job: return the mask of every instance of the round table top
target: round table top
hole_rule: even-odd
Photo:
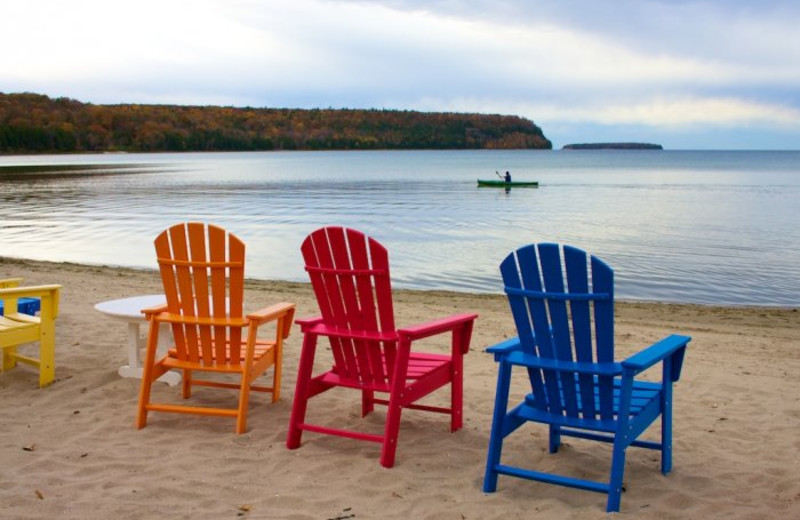
[[[113,300],[97,303],[94,307],[98,311],[113,317],[121,318],[127,320],[145,320],[145,316],[141,312],[142,309],[154,307],[165,304],[167,298],[162,294],[154,294],[152,295],[143,295]]]

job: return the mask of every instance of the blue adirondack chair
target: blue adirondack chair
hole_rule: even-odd
[[[613,270],[602,261],[576,248],[554,244],[533,244],[511,253],[501,264],[501,274],[519,336],[487,349],[499,364],[495,406],[484,483],[484,492],[495,492],[500,474],[608,494],[607,511],[619,511],[626,452],[629,445],[661,451],[661,472],[667,474],[671,469],[672,413],[672,386],[679,378],[686,347],[691,337],[671,335],[621,362],[614,360],[614,307]],[[504,439],[528,421],[549,425],[549,453],[557,452],[562,436],[614,443],[609,481],[601,482],[542,472],[501,464],[501,455]],[[508,410],[509,389],[513,367],[524,368],[532,389],[519,404]],[[637,439],[659,416],[661,420],[661,442]],[[654,383],[637,379],[639,374],[658,363],[662,364],[662,380]]]

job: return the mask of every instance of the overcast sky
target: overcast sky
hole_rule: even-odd
[[[374,108],[511,114],[533,119],[557,148],[572,142],[623,141],[656,142],[670,149],[800,149],[800,1],[796,0],[545,0],[393,0],[375,1],[313,0],[139,0],[130,3],[111,0],[0,0],[0,92],[33,92],[98,104],[135,103],[311,108]]]

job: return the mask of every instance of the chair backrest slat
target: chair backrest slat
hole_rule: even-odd
[[[555,244],[536,244],[523,247],[512,253],[501,263],[501,272],[523,350],[529,354],[551,360],[578,362],[589,368],[589,373],[578,373],[568,370],[528,369],[536,407],[552,413],[575,417],[611,419],[613,415],[613,377],[598,375],[604,371],[596,365],[596,374],[591,374],[591,365],[614,362],[613,319],[613,271],[603,262],[579,249]],[[595,387],[596,378],[598,391],[596,396]]]
[[[306,263],[324,269],[313,272],[309,271],[314,291],[318,301],[323,319],[326,323],[344,323],[347,315],[343,293],[347,289],[341,287],[341,283],[348,284],[347,277],[341,276],[334,269],[341,269],[343,274],[347,272],[347,265],[337,266],[334,259],[337,254],[333,251],[337,247],[344,247],[342,238],[338,236],[329,237],[321,234],[315,236],[315,240],[308,242],[308,247],[301,247]],[[355,374],[349,371],[355,366],[354,357],[354,348],[351,340],[344,338],[336,338],[331,341],[335,364],[342,371],[341,375],[352,378]],[[337,234],[334,230],[332,235]]]
[[[578,298],[571,300],[570,307],[576,361],[590,363],[595,362],[592,335],[591,302],[604,299],[604,294],[596,297],[584,299]],[[591,295],[588,284],[587,256],[584,251],[565,245],[564,250],[568,289],[569,293]],[[593,418],[596,414],[596,407],[593,393],[594,383],[592,374],[577,374],[578,386],[580,390],[581,407],[586,415]]]
[[[168,312],[186,317],[211,318],[243,318],[244,266],[245,247],[242,241],[235,236],[216,226],[193,222],[172,226],[157,237],[155,243],[161,276],[167,301]],[[204,364],[221,363],[237,364],[241,363],[242,341],[241,328],[221,325],[202,325],[173,323],[172,327],[178,359]]]
[[[550,357],[551,347],[547,316],[543,300],[527,299],[519,293],[510,293],[508,297],[512,313],[522,345],[524,351],[531,355]],[[501,263],[501,271],[506,287],[522,290],[523,286],[522,274],[525,278],[524,288],[531,290],[538,291],[542,290],[535,249],[531,246],[519,249],[516,255],[511,254]],[[547,408],[547,396],[541,371],[529,369],[528,373],[537,406],[541,409]],[[529,267],[528,271],[520,272],[519,264],[525,265]],[[535,330],[538,324],[540,330]]]
[[[560,298],[546,298],[550,319],[550,327],[552,332],[554,359],[573,362],[571,332],[569,323],[568,306],[571,301]],[[542,244],[539,248],[540,264],[545,286],[545,293],[563,294],[565,290],[564,275],[562,271],[562,260],[559,247],[554,244]],[[575,374],[568,372],[545,371],[546,379],[555,382],[550,386],[557,386],[560,391],[561,406],[569,416],[575,416],[578,412],[575,383]]]
[[[353,325],[357,330],[373,331],[379,330],[377,305],[374,298],[372,276],[384,274],[381,269],[372,269],[367,247],[367,237],[360,233],[347,232],[347,237],[355,286],[349,286],[348,299],[352,301],[351,307],[361,306],[360,310],[356,313]],[[356,352],[359,370],[359,377],[365,382],[371,384],[379,384],[388,379],[388,375],[385,371],[384,352],[379,348],[373,348],[366,342],[356,341]],[[376,261],[379,266],[382,262]]]
[[[189,223],[187,227],[187,234],[190,257],[194,265],[190,268],[189,277],[191,281],[190,290],[182,294],[182,301],[193,304],[193,316],[210,316],[209,301],[210,297],[209,290],[209,259],[207,255],[206,233],[203,225],[198,223]],[[212,333],[209,327],[192,327],[196,332],[202,354],[202,359],[212,359],[214,348]]]
[[[188,261],[188,256],[185,252],[185,236],[177,230],[171,228],[161,233],[155,240],[155,247],[159,265],[162,282],[167,302],[168,311],[174,314],[184,314],[181,305],[181,290],[179,286],[179,280],[182,276],[182,271],[188,271],[188,266],[184,264]],[[189,339],[184,328],[178,325],[173,325],[172,330],[178,357],[182,360],[190,360],[186,347],[187,342],[196,342]],[[162,263],[161,258],[169,261]]]
[[[614,362],[614,314],[613,297],[614,293],[613,272],[609,266],[594,256],[591,258],[592,278],[592,286],[595,291],[610,294],[610,300],[594,306],[595,339],[596,347],[596,359],[598,363],[609,363]],[[613,418],[614,413],[613,378],[609,376],[600,376],[599,387],[600,413],[601,419],[608,420]]]
[[[308,236],[301,247],[306,266],[324,323],[328,326],[349,332],[394,332],[394,323],[387,251],[376,241],[355,230],[339,227],[327,227],[317,230]],[[331,336],[330,341],[336,370],[339,375],[367,385],[385,385],[389,382],[394,364],[396,341],[374,341]]]

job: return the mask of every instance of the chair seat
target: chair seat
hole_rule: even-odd
[[[410,353],[406,381],[410,382],[430,376],[438,372],[448,372],[452,361],[450,356],[437,354],[423,353]],[[334,366],[332,370],[322,375],[321,381],[325,383],[339,386],[383,392],[390,392],[390,383],[384,380],[372,382],[343,375],[338,367]],[[384,362],[384,371],[387,368]]]
[[[168,350],[167,355],[158,362],[172,369],[201,369],[205,371],[232,372],[242,372],[245,361],[245,353],[243,350],[238,362],[230,363],[231,356],[229,347],[227,348],[225,358],[219,363],[215,356],[211,363],[197,362],[186,360],[181,360],[176,349],[172,349]],[[254,363],[256,363],[274,351],[275,343],[270,341],[257,341],[254,353]]]
[[[11,348],[21,344],[39,341],[40,337],[40,326],[38,318],[20,314],[11,314],[7,316],[0,316],[0,347],[4,348],[8,347]]]
[[[614,432],[617,428],[617,419],[620,403],[620,394],[621,378],[615,378],[613,389],[613,419],[602,420],[598,417],[580,416],[571,416],[563,414],[555,414],[541,409],[537,406],[535,396],[531,393],[527,394],[523,403],[516,412],[521,418],[531,421],[552,424],[574,428],[610,432]],[[635,417],[653,403],[661,400],[662,384],[643,381],[634,381],[630,409],[630,417]],[[594,393],[595,409],[600,410],[600,391],[596,377],[593,386]],[[580,387],[576,384],[576,399],[580,402],[581,394]]]
[[[34,317],[22,314],[10,314],[7,316],[0,316],[0,332],[30,328],[35,328],[39,323],[39,319]]]

